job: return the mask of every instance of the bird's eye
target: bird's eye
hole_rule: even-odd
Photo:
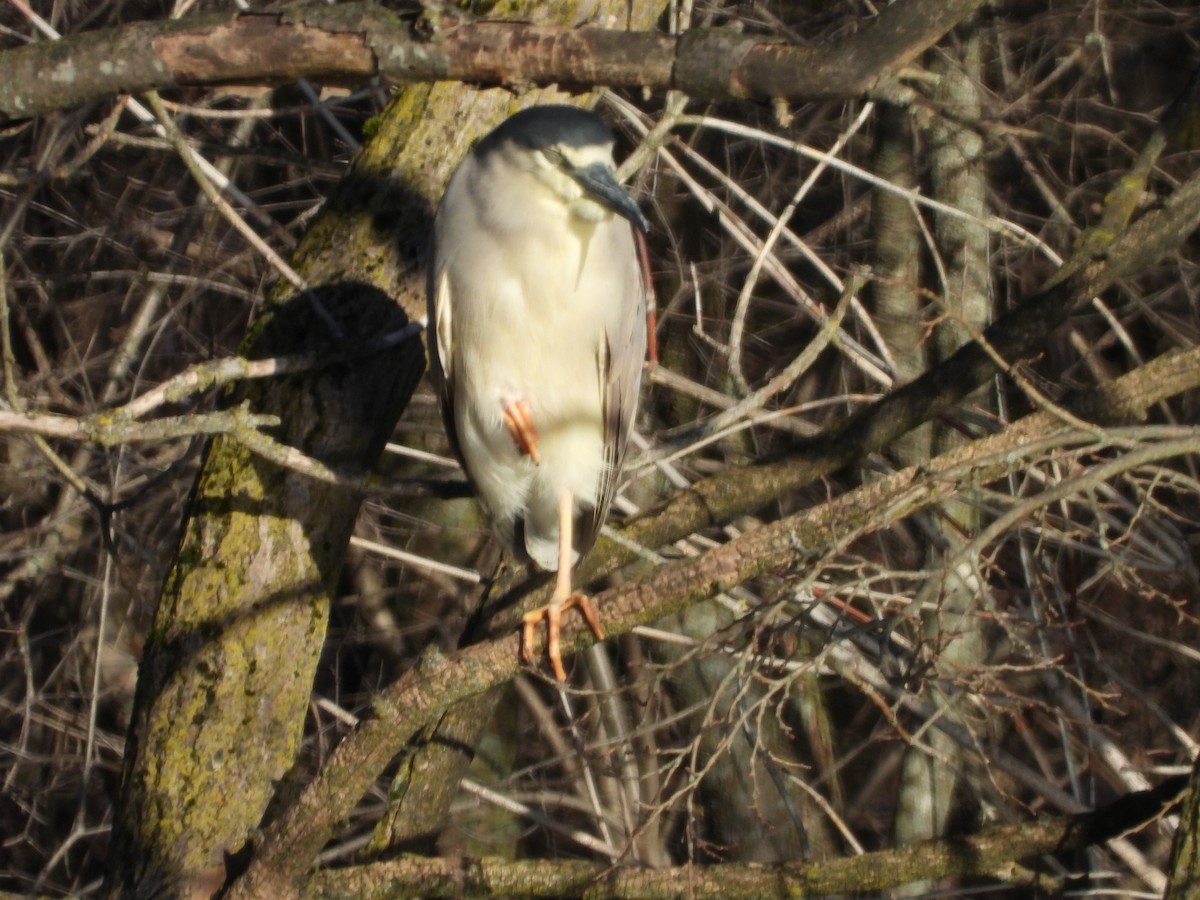
[[[569,168],[568,161],[562,152],[557,149],[551,147],[542,149],[543,155],[549,162],[557,167],[564,168]]]

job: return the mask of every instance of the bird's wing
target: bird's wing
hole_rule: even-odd
[[[646,312],[648,287],[643,277],[643,269],[638,254],[640,246],[630,262],[629,287],[622,301],[622,314],[608,331],[597,351],[603,405],[605,465],[595,508],[586,514],[576,530],[576,549],[582,554],[591,546],[604,522],[620,476],[630,435],[636,415],[647,344],[647,327]]]
[[[430,380],[438,399],[446,433],[453,452],[461,461],[453,410],[453,386],[451,318],[452,309],[450,279],[445,269],[437,264],[436,252],[431,260],[427,297],[427,339]]]

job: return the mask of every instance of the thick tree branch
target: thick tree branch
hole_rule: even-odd
[[[990,828],[976,834],[925,841],[906,847],[817,862],[774,866],[733,864],[657,869],[618,867],[583,861],[403,858],[392,862],[318,872],[306,884],[305,895],[312,898],[382,898],[414,894],[426,897],[488,897],[513,894],[528,897],[622,897],[630,900],[671,897],[722,898],[805,897],[885,890],[918,881],[954,876],[988,878],[1018,861],[1085,848],[1138,829],[1162,816],[1178,799],[1188,781],[1177,775],[1150,791],[1133,793],[1095,811]]]
[[[953,497],[965,483],[982,485],[1027,465],[1029,456],[1045,448],[1046,440],[1061,442],[1061,424],[1053,412],[1039,412],[997,434],[938,458],[922,468],[912,467],[848,493],[814,510],[797,514],[750,532],[699,557],[659,568],[643,580],[607,591],[597,597],[611,637],[628,632],[771,570],[811,563],[833,548]],[[288,811],[268,828],[246,882],[235,885],[231,897],[267,896],[260,875],[278,891],[279,879],[294,882],[392,758],[403,751],[410,738],[456,704],[511,679],[519,671],[517,634],[513,633],[447,657],[433,658],[386,690],[377,703],[378,719],[365,721],[339,745],[328,765]],[[1129,415],[1178,392],[1200,386],[1200,349],[1161,358],[1105,387],[1079,398],[1076,411],[1084,415]],[[574,652],[595,642],[589,630],[573,620],[563,624],[563,651]]]
[[[34,44],[0,54],[0,121],[32,116],[125,93],[193,86],[276,83],[308,78],[327,83],[358,83],[380,75],[398,82],[457,80],[477,84],[517,86],[557,84],[566,87],[648,87],[655,90],[677,89],[702,98],[810,99],[895,94],[894,73],[980,6],[980,0],[905,0],[886,8],[862,28],[836,43],[803,48],[729,30],[695,30],[678,37],[653,33],[588,27],[575,29],[513,22],[471,21],[446,12],[400,13],[372,3],[350,3],[331,8],[323,3],[267,13],[221,13],[180,20],[133,23],[117,29],[83,33],[52,44]]]

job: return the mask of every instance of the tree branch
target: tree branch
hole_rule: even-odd
[[[1004,431],[948,453],[925,466],[908,468],[846,494],[818,508],[793,515],[748,533],[699,557],[658,568],[642,581],[625,584],[596,596],[610,636],[624,634],[771,570],[808,564],[828,551],[954,496],[964,483],[985,484],[1027,465],[1028,456],[1065,439],[1054,412],[1041,412],[1029,416]],[[235,885],[230,898],[257,896],[256,875],[295,881],[392,758],[403,751],[411,736],[432,723],[450,707],[514,677],[519,670],[517,635],[513,632],[447,657],[434,657],[387,689],[376,702],[377,719],[365,721],[338,746],[323,772],[267,830],[249,873],[250,880]],[[1200,385],[1200,348],[1158,360],[1078,399],[1077,410],[1097,413],[1118,410],[1126,414]],[[575,652],[595,642],[592,632],[573,620],[563,624],[563,652]]]
[[[614,896],[632,899],[683,896],[705,898],[803,897],[885,890],[918,881],[949,877],[990,877],[1020,860],[1081,849],[1138,829],[1160,817],[1177,802],[1188,780],[1176,775],[1150,791],[1133,793],[1094,811],[989,828],[976,834],[924,841],[906,847],[817,862],[774,866],[735,864],[647,869],[580,861],[465,859],[407,857],[383,863],[329,870],[314,874],[305,886],[305,896],[327,900],[338,898],[382,898],[415,894],[425,897],[488,897],[513,894],[528,897],[573,897]]]
[[[727,470],[674,495],[665,504],[629,524],[622,532],[633,543],[651,547],[665,546],[696,531],[730,521],[884,447],[919,424],[944,412],[999,372],[991,354],[1013,361],[1034,354],[1050,333],[1096,295],[1178,249],[1200,225],[1200,174],[1195,174],[1172,194],[1160,209],[1151,210],[1119,234],[1109,234],[1102,248],[1081,249],[1063,267],[1067,277],[1056,274],[1039,292],[995,322],[983,332],[992,353],[977,342],[968,343],[946,361],[861,411],[839,428],[800,444],[786,458],[750,468]],[[594,580],[631,558],[633,554],[604,539],[580,567],[582,580]]]
[[[679,90],[705,98],[812,99],[875,95],[894,97],[899,86],[888,76],[930,46],[980,5],[981,0],[908,0],[888,7],[858,31],[835,43],[803,48],[731,30],[699,29],[677,36],[590,27],[570,28],[511,22],[472,21],[447,11],[397,12],[369,3],[303,5],[282,11],[232,14],[225,12],[179,20],[132,23],[116,29],[88,32],[52,44],[33,44],[0,54],[0,122],[32,116],[121,94],[193,86],[280,83],[306,78],[328,83],[358,83],[380,76],[399,82],[446,80],[517,87],[554,84],[583,89],[597,85]]]

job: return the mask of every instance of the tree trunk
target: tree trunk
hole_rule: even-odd
[[[944,360],[986,328],[991,318],[988,234],[982,221],[986,213],[982,137],[968,125],[982,115],[978,89],[982,72],[980,38],[977,31],[963,36],[959,55],[939,54],[932,67],[940,78],[939,99],[954,112],[928,129],[933,197],[973,218],[938,215],[933,223],[940,303],[934,313],[939,319],[934,335],[934,358]],[[953,685],[982,661],[984,647],[977,617],[983,598],[975,576],[974,561],[961,559],[959,554],[979,528],[978,508],[967,498],[954,498],[924,524],[935,537],[926,550],[925,569],[935,573],[920,592],[924,636],[937,684],[950,686],[948,690],[931,686],[929,698],[955,722],[963,714]],[[944,835],[954,807],[963,749],[939,730],[930,730],[905,753],[895,826],[897,840],[903,845]],[[965,442],[960,433],[940,422],[930,424],[933,456],[946,453]],[[919,881],[900,891],[905,896],[922,896],[932,887]],[[975,406],[988,403],[985,388],[967,398]],[[904,464],[920,464],[924,459],[904,458]]]
[[[232,439],[220,438],[209,448],[188,509],[180,547],[168,576],[144,654],[127,752],[122,805],[116,821],[107,889],[113,897],[153,891],[159,896],[208,893],[225,882],[227,859],[242,850],[299,749],[315,669],[324,639],[330,597],[361,500],[360,495],[265,462]],[[433,208],[450,173],[475,139],[521,105],[563,98],[550,92],[522,96],[441,83],[409,87],[399,94],[293,255],[291,264],[311,288],[303,293],[280,281],[250,328],[241,351],[248,357],[347,350],[397,329],[423,310],[423,263]],[[309,375],[248,384],[229,392],[224,402],[281,417],[280,440],[337,469],[359,472],[371,469],[423,371],[423,346],[415,338],[389,351]],[[545,20],[570,21],[577,11],[574,3],[535,4]],[[642,3],[630,27],[649,27],[657,13],[657,4]],[[424,811],[431,822],[443,817],[453,791],[442,790],[443,801]],[[526,3],[495,14],[530,15]],[[438,767],[456,785],[462,768]],[[626,12],[625,4],[612,2],[613,14]]]
[[[1167,872],[1169,879],[1168,887],[1164,893],[1164,900],[1198,900],[1200,896],[1200,758],[1194,767],[1187,789],[1180,800],[1179,823]]]
[[[116,821],[109,876],[112,894],[126,896],[154,885],[170,896],[224,881],[224,856],[238,851],[260,819],[273,787],[295,761],[328,617],[329,600],[360,503],[360,495],[268,463],[231,438],[219,438],[209,448],[189,504],[180,547],[168,575],[144,653],[127,752],[122,807]],[[420,233],[428,216],[394,178],[364,154],[295,254],[295,267],[312,287],[303,294],[279,284],[244,341],[242,353],[251,358],[342,350],[402,327],[408,321],[401,303],[404,273],[415,268]],[[354,472],[372,466],[424,368],[420,342],[414,338],[390,351],[311,374],[246,384],[228,393],[223,402],[280,416],[279,439],[334,468]],[[369,223],[381,215],[396,220],[409,239],[389,242],[370,233]]]

